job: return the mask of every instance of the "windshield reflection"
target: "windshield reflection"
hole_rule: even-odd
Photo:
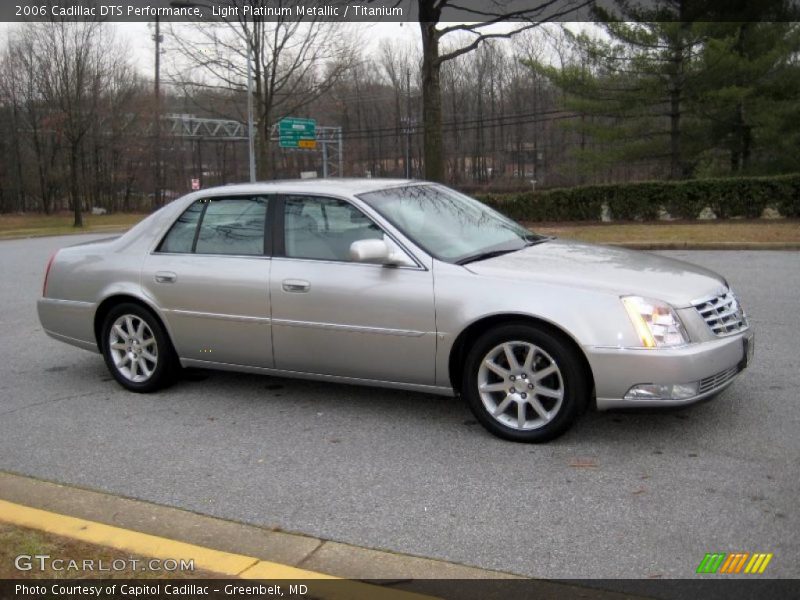
[[[463,263],[517,250],[547,238],[532,233],[520,225],[474,199],[446,187],[434,184],[420,184],[381,190],[360,195],[358,197],[367,203],[428,253],[438,259],[454,263]]]

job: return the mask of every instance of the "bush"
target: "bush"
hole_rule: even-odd
[[[663,208],[673,217],[681,219],[695,219],[706,205],[721,219],[740,217],[759,218],[766,206],[773,206],[785,217],[800,217],[800,174],[778,176],[705,179],[671,182],[650,182],[586,186],[511,194],[490,194],[482,196],[481,200],[512,218],[521,221],[571,221],[600,220],[605,203],[613,220],[654,220]]]

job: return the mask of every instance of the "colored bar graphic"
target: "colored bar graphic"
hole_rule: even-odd
[[[750,553],[731,553],[723,565],[719,572],[722,573],[738,573],[741,569],[748,557]]]
[[[744,567],[744,574],[762,574],[773,557],[773,553],[756,553],[752,554],[745,552],[736,552],[734,553],[707,553],[697,568],[696,573],[701,574],[737,574],[741,573]]]
[[[765,571],[766,567],[773,557],[773,553],[757,553],[753,554],[752,558],[745,569],[744,573],[756,574],[760,574]]]
[[[707,553],[695,572],[710,574],[716,573],[726,556],[726,553]]]

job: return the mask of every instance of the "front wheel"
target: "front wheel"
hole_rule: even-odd
[[[138,305],[130,303],[115,306],[106,317],[102,332],[102,341],[103,353],[106,364],[113,377],[126,389],[136,392],[151,392],[170,384],[174,375],[175,355],[168,337],[161,324],[149,311]]]
[[[544,442],[559,436],[572,425],[589,401],[586,378],[580,362],[573,349],[558,336],[525,324],[499,326],[478,339],[469,353],[462,383],[462,392],[475,416],[488,431],[504,439],[522,442]]]

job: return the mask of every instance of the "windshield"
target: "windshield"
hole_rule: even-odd
[[[433,184],[428,184],[379,190],[358,196],[399,229],[414,242],[434,257],[448,262],[463,263],[504,253],[515,251],[544,239],[476,200],[446,187]]]

